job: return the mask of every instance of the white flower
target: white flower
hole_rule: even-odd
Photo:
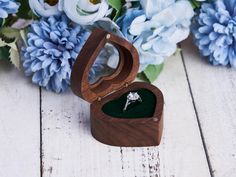
[[[166,8],[170,5],[176,2],[174,1],[176,0],[140,0],[140,2],[144,10],[147,17],[149,18],[151,17],[155,14],[161,11]]]
[[[35,14],[39,16],[48,17],[54,15],[60,14],[60,11],[58,9],[58,4],[57,4],[53,6],[51,6],[43,0],[29,0],[29,3],[30,7]]]
[[[157,65],[163,63],[165,57],[171,56],[175,52],[177,47],[177,43],[185,39],[189,35],[190,31],[191,18],[195,14],[189,1],[183,0],[140,0],[143,9],[128,9],[125,15],[118,20],[118,23],[124,35],[137,49],[139,53],[140,59],[140,71],[144,70],[149,64]]]
[[[109,6],[107,2],[107,0],[101,0],[101,2],[99,3],[94,4],[89,1],[91,0],[61,0],[59,9],[64,11],[67,16],[73,21],[76,23],[83,25],[91,25],[95,22],[103,18],[112,12],[109,10]]]
[[[159,3],[160,9],[154,8],[153,0],[145,0],[146,5],[144,9],[146,15],[142,15],[135,18],[131,24],[129,32],[134,36],[139,36],[138,40],[133,43],[137,47],[142,58],[146,58],[145,60],[141,60],[141,70],[144,69],[147,64],[159,64],[163,62],[164,58],[170,56],[175,52],[177,47],[177,43],[187,38],[190,32],[190,28],[189,28],[191,21],[190,21],[194,14],[192,7],[188,1],[182,0],[172,3],[172,0],[167,1],[159,0],[164,2]],[[148,20],[146,19],[151,18]],[[144,2],[144,0],[141,1]]]

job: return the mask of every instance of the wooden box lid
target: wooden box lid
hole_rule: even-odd
[[[90,36],[86,42],[76,60],[72,70],[71,79],[71,86],[72,90],[76,95],[89,102],[93,102],[107,95],[113,91],[118,90],[130,83],[134,80],[138,72],[139,66],[139,56],[137,51],[135,47],[123,38],[119,37],[101,29],[95,29]],[[111,75],[103,77],[98,81],[94,84],[90,84],[88,78],[90,69],[95,61],[100,52],[104,47],[106,43],[109,43],[116,47],[119,53],[119,62],[118,66],[115,71]]]

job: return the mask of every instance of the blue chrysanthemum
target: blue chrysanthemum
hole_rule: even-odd
[[[12,14],[17,13],[20,5],[19,3],[15,2],[15,0],[0,0],[0,19],[3,18],[1,19],[7,18],[9,14]]]
[[[81,26],[73,24],[64,14],[59,16],[52,16],[48,18],[43,18],[39,21],[35,21],[31,26],[27,41],[27,47],[23,49],[23,66],[25,70],[26,75],[32,75],[32,82],[46,88],[48,90],[54,91],[58,93],[66,90],[70,84],[70,80],[71,70],[75,60],[82,47],[89,36],[89,32],[88,32],[81,28]]]
[[[220,0],[210,3],[204,3],[201,8],[198,16],[196,17],[193,32],[195,39],[196,44],[203,56],[208,57],[210,62],[215,65],[228,65],[236,67],[236,0]]]

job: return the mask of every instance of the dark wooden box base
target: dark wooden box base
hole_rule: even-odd
[[[96,101],[91,104],[91,131],[94,138],[103,143],[114,146],[134,147],[149,146],[156,146],[160,144],[163,128],[163,96],[160,90],[154,86],[147,83],[136,82],[127,87],[113,93],[107,96],[100,101]],[[119,97],[123,94],[130,91],[135,90],[141,88],[148,89],[154,93],[156,97],[156,108],[153,117],[145,118],[129,119],[115,118],[105,114],[102,110],[103,105],[110,101],[115,99]]]

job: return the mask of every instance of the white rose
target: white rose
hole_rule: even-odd
[[[30,7],[35,14],[39,16],[48,17],[54,15],[60,14],[60,11],[58,9],[58,4],[57,4],[53,6],[48,5],[50,4],[44,2],[44,0],[29,0],[29,3]]]
[[[110,13],[109,6],[107,2],[107,0],[100,0],[100,2],[98,3],[93,3],[89,1],[91,0],[61,0],[60,2],[59,9],[65,12],[65,13],[68,17],[69,18],[76,23],[83,25],[91,25],[95,22],[101,19],[106,16]]]

